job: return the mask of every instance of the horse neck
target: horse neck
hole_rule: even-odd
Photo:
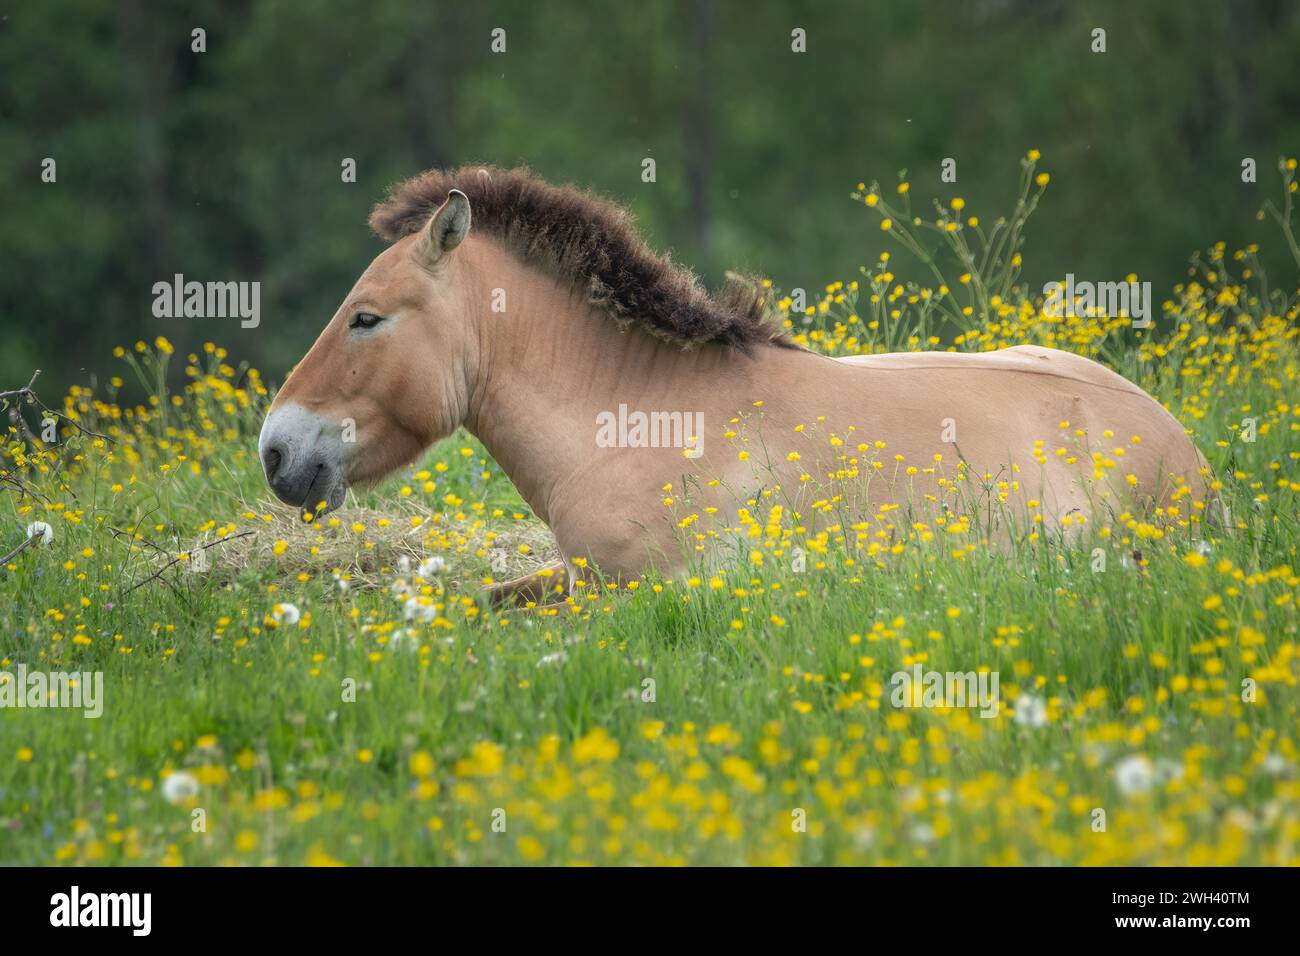
[[[480,243],[471,273],[483,288],[469,299],[489,304],[474,311],[478,330],[478,363],[465,426],[481,441],[539,517],[548,520],[548,503],[556,486],[578,473],[596,453],[596,416],[602,412],[617,412],[619,405],[654,410],[697,410],[703,401],[728,407],[754,373],[754,362],[722,346],[708,345],[686,351],[635,326],[622,328],[607,315],[590,306],[568,280],[558,280],[518,261],[493,244]],[[491,312],[492,289],[505,291],[505,312]]]

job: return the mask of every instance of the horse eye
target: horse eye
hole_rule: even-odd
[[[362,328],[367,329],[372,328],[384,320],[384,317],[369,313],[362,312],[355,315],[349,325],[350,328]]]

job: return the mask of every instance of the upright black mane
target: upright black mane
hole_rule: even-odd
[[[650,249],[635,228],[626,209],[578,188],[550,185],[523,168],[503,169],[468,165],[452,171],[431,170],[399,184],[373,209],[369,222],[376,234],[390,242],[421,229],[454,187],[470,199],[474,229],[491,234],[522,260],[553,274],[568,276],[585,289],[586,300],[619,322],[639,325],[662,339],[687,347],[714,341],[746,350],[758,343],[797,348],[784,332],[767,321],[764,291],[756,280],[731,276],[718,294],[707,292],[692,273]]]

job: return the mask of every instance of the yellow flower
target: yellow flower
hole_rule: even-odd
[[[415,776],[421,778],[430,776],[433,773],[435,764],[431,755],[425,751],[418,751],[411,756],[409,763],[410,772]]]
[[[499,774],[504,764],[504,748],[494,742],[481,741],[473,746],[469,757],[456,762],[454,771],[457,776],[469,777],[473,776],[490,777]]]
[[[308,851],[306,863],[308,867],[341,867],[345,865],[339,860],[333,857],[317,844]]]
[[[544,855],[544,849],[542,845],[535,837],[529,836],[525,836],[517,839],[516,844],[522,857],[526,860],[533,862],[540,860]]]
[[[573,745],[573,755],[575,763],[584,764],[594,761],[609,762],[617,758],[619,751],[619,743],[612,738],[604,728],[596,727]]]

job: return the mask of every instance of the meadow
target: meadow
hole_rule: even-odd
[[[865,234],[918,261],[934,283],[903,282],[889,253],[799,308],[788,294],[775,303],[802,344],[829,354],[1043,344],[1098,358],[1150,391],[1187,426],[1210,461],[1229,522],[1216,527],[1202,502],[1087,522],[1066,537],[1046,533],[1031,512],[1007,548],[990,542],[978,515],[1016,476],[965,476],[981,500],[946,524],[926,525],[890,509],[844,516],[833,493],[798,515],[770,488],[736,505],[736,560],[724,571],[606,586],[594,572],[557,605],[494,611],[480,599],[485,584],[530,571],[555,552],[549,535],[473,438],[456,434],[383,487],[352,494],[343,510],[308,521],[270,496],[255,441],[271,392],[267,379],[217,343],[183,356],[165,338],[118,347],[113,371],[40,408],[19,395],[28,417],[8,420],[0,485],[0,670],[103,672],[104,715],[34,708],[0,710],[0,863],[45,865],[698,864],[1290,865],[1300,861],[1300,779],[1297,775],[1299,405],[1298,278],[1264,276],[1256,248],[1204,250],[1140,331],[1125,316],[1052,316],[1019,280],[1025,224],[1050,183],[1033,151],[1021,161],[1019,202],[1007,217],[984,222],[955,195],[917,214],[908,182],[858,185]],[[987,720],[970,708],[893,707],[889,677],[919,663],[927,670],[998,673],[1002,707]],[[865,438],[842,449],[848,478],[911,467]],[[1281,163],[1283,195],[1267,209],[1300,267],[1292,225],[1296,161]],[[1118,468],[1138,435],[1094,435],[1096,473]],[[697,528],[681,489],[664,489],[688,547]],[[1045,434],[1019,467],[1062,449],[1061,435]],[[150,396],[135,405],[119,398],[128,385]],[[184,388],[167,385],[174,365],[184,366]],[[42,420],[56,421],[56,440],[42,440]]]

